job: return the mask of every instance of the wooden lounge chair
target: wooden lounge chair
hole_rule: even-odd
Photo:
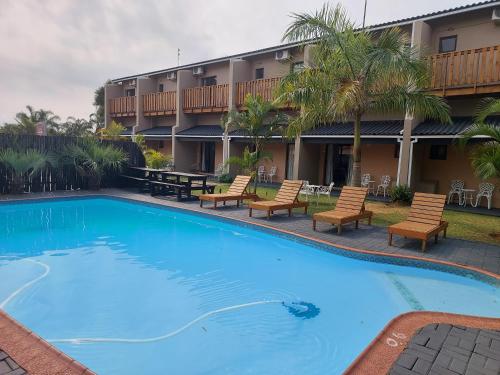
[[[304,207],[305,214],[307,212],[308,202],[301,202],[297,198],[302,185],[302,180],[284,180],[274,200],[268,201],[251,202],[249,205],[249,216],[252,217],[253,209],[258,210],[266,211],[268,220],[275,211],[282,210],[288,210],[288,215],[291,216],[293,208]]]
[[[246,192],[251,179],[250,176],[239,175],[235,177],[233,182],[226,193],[212,194],[203,194],[199,196],[200,202],[200,207],[203,207],[203,201],[209,201],[213,202],[213,208],[217,208],[217,203],[222,201],[225,206],[227,201],[236,201],[239,208],[239,203],[245,199],[250,199],[255,200],[258,198],[256,194]]]
[[[393,234],[397,234],[406,237],[418,239],[422,240],[422,251],[426,251],[427,240],[433,236],[435,237],[435,243],[437,243],[439,232],[443,231],[443,238],[446,238],[446,234],[448,223],[442,220],[443,211],[446,199],[446,195],[429,194],[416,192],[414,196],[408,217],[405,221],[392,225],[388,227],[389,239],[388,243],[392,246],[392,240]]]
[[[338,234],[341,234],[342,229],[342,225],[351,222],[355,222],[356,230],[359,225],[359,220],[364,219],[368,219],[368,224],[371,225],[372,212],[365,210],[364,202],[369,188],[345,186],[342,189],[341,193],[334,210],[332,210],[313,214],[313,230],[316,230],[316,221],[326,222],[337,226]]]

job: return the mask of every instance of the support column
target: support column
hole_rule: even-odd
[[[138,78],[136,88],[136,123],[133,129],[133,134],[135,134],[139,131],[151,128],[153,124],[151,118],[144,117],[144,112],[142,96],[149,93],[156,92],[156,80],[149,78]]]
[[[193,75],[191,70],[178,70],[177,75],[176,104],[176,123],[172,130],[172,152],[174,164],[176,171],[189,171],[195,161],[196,155],[193,155],[191,148],[186,145],[177,138],[176,134],[182,130],[192,127],[194,124],[193,118],[186,115],[183,110],[183,92],[185,88],[195,87],[197,83],[196,79]]]
[[[104,87],[104,94],[105,98],[104,100],[105,122],[105,127],[107,127],[112,121],[113,120],[110,115],[109,100],[121,96],[123,93],[123,89],[122,85],[115,84],[109,83],[111,84],[106,84]]]
[[[295,139],[294,152],[293,179],[301,179],[304,174],[304,169],[307,167],[303,161],[304,148],[302,139],[299,134]],[[306,45],[304,48],[304,66],[309,67],[313,66],[312,51],[315,46],[313,45]]]
[[[229,94],[228,103],[229,111],[234,110],[238,110],[237,103],[237,83],[250,80],[251,78],[250,64],[246,60],[238,59],[231,59],[229,63]],[[224,165],[229,157],[235,155],[239,148],[233,147],[234,151],[233,155],[231,153],[231,149],[230,144],[231,140],[226,130],[223,137],[223,161]],[[226,167],[224,173],[233,173],[232,168]]]
[[[397,180],[400,185],[411,185],[411,176],[412,156],[412,131],[417,126],[421,119],[407,113],[405,117],[402,144],[400,149],[399,174]],[[419,53],[423,53],[424,49],[430,45],[432,28],[425,22],[423,21],[413,21],[411,40],[412,47],[418,48]]]

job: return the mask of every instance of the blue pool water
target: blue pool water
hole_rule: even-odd
[[[197,215],[116,200],[100,198],[0,205],[0,305],[11,315],[46,339],[95,338],[137,340],[132,342],[54,342],[57,347],[101,374],[340,374],[390,320],[403,312],[420,309],[500,317],[500,290],[496,285],[468,277],[432,270],[364,261],[333,254],[306,243],[231,223]]]

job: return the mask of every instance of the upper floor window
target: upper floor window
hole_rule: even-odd
[[[125,94],[126,96],[130,97],[135,96],[135,89],[133,88],[131,89],[126,89]]]
[[[431,145],[430,150],[430,159],[433,160],[446,160],[447,158],[447,145]]]
[[[217,85],[217,81],[216,76],[211,76],[207,77],[203,77],[201,82],[202,86],[210,86]]]
[[[259,68],[255,69],[255,79],[263,79],[264,77],[264,68]]]
[[[439,43],[439,53],[443,53],[452,52],[456,51],[457,38],[456,34],[452,36],[448,36],[440,38]]]
[[[299,72],[304,69],[304,62],[302,61],[298,62],[296,62],[292,64],[291,69],[292,73],[296,73]]]
[[[159,92],[163,92],[164,90],[164,84],[159,84],[158,92],[159,90]]]

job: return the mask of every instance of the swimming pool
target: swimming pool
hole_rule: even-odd
[[[12,316],[44,338],[50,340],[60,349],[100,374],[251,374],[340,374],[392,318],[404,312],[423,309],[496,317],[500,317],[500,289],[493,284],[441,271],[372,262],[335,255],[305,242],[229,222],[189,213],[112,199],[92,198],[0,205],[0,305]],[[112,342],[121,339],[129,342]]]

